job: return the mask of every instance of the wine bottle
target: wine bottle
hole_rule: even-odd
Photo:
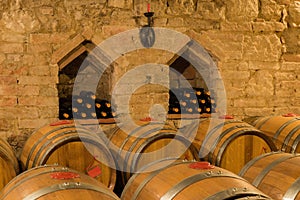
[[[59,112],[59,119],[64,119],[69,120],[73,118],[72,113],[70,109],[61,109]]]
[[[210,102],[211,106],[211,113],[215,113],[216,111],[216,106],[217,108],[215,100],[213,99],[212,98]]]
[[[78,107],[78,109],[81,105],[82,107],[83,99],[83,98],[78,95],[73,95],[72,98],[72,106]]]
[[[194,109],[190,107],[188,107],[184,109],[186,113],[189,113],[190,114],[194,112]]]
[[[97,102],[95,104],[95,109],[100,109],[101,107],[101,103]]]
[[[111,114],[113,118],[117,117],[117,112],[116,111],[112,111]]]
[[[107,113],[105,111],[101,111],[100,113],[102,118],[106,118],[107,117]]]
[[[108,102],[105,103],[106,108],[111,108],[111,104]]]
[[[192,104],[197,104],[198,100],[197,102],[197,99],[191,99],[190,102]]]
[[[87,117],[87,113],[83,112],[80,113],[80,118],[82,119],[86,119]]]
[[[205,107],[205,113],[211,113],[211,108],[209,107]]]
[[[180,114],[181,112],[180,108],[176,106],[169,106],[169,110],[168,113],[171,114]]]
[[[71,96],[63,98],[61,98],[59,100],[59,119],[71,119],[73,118],[72,114],[72,110],[70,109],[72,109]]]
[[[193,88],[196,95],[198,97],[202,95],[203,95],[204,91],[204,88]]]
[[[203,113],[202,112],[202,108],[198,107],[196,109],[199,114]]]
[[[203,112],[206,113],[211,113],[211,102],[209,102],[207,101],[203,106]]]
[[[180,100],[180,106],[186,107],[187,105],[188,107],[188,103],[186,101]]]
[[[185,91],[184,92],[183,96],[186,98],[190,98],[191,96],[191,94],[189,92]]]
[[[204,99],[199,99],[199,104],[200,104],[204,105],[206,102],[206,100]]]
[[[91,119],[97,118],[97,113],[95,112],[90,112],[89,114],[89,118],[93,118]]]
[[[91,111],[92,107],[93,109],[93,104],[95,104],[95,101],[94,100],[89,98],[90,99],[85,99],[85,100],[82,105],[83,105],[84,109],[87,110]]]
[[[204,93],[205,95],[210,97],[210,91],[205,91]]]

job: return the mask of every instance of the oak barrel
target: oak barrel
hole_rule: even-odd
[[[173,126],[160,122],[147,122],[143,123],[138,123],[138,126],[133,128],[129,127],[125,123],[126,129],[121,125],[112,130],[109,140],[109,146],[115,158],[120,174],[120,180],[124,186],[132,174],[142,167],[154,161],[164,158],[172,158],[179,159],[198,160],[198,153],[195,147]]]
[[[15,154],[12,148],[8,142],[5,139],[1,138],[0,139],[0,190],[12,179],[19,173],[19,165]]]
[[[276,200],[300,200],[300,154],[293,154],[282,152],[271,152],[260,156],[255,158],[245,165],[243,169],[240,171],[239,175],[246,179],[259,189],[271,197]]]
[[[196,129],[197,132],[193,142],[199,151],[199,157],[203,160],[208,161],[214,165],[227,169],[237,174],[245,164],[255,157],[266,152],[276,151],[277,149],[272,140],[262,132],[251,125],[243,121],[231,119],[218,119],[208,118],[201,121]]]
[[[34,132],[27,140],[22,150],[20,158],[23,171],[40,165],[57,163],[57,164],[71,168],[90,175],[108,187],[112,189],[114,188],[116,179],[116,171],[114,159],[110,151],[106,146],[104,142],[89,130],[83,127],[74,124],[73,121],[61,121],[44,126]]]
[[[300,153],[300,116],[286,115],[282,115],[284,116],[271,116],[259,117],[255,120],[253,121],[253,125],[258,129],[260,130],[270,137],[271,137],[274,142],[279,150],[286,152],[295,153]]]
[[[174,162],[172,164],[155,171],[148,170],[148,172],[141,171],[133,175],[129,180],[125,187],[121,196],[121,200],[171,200],[193,200],[198,199],[213,200],[236,199],[270,199],[269,197],[241,177],[227,170],[211,165],[207,162]]]
[[[76,200],[89,199],[118,200],[119,198],[108,188],[103,184],[95,179],[89,176],[72,169],[70,169],[60,166],[48,165],[50,166],[41,166],[35,167],[26,171],[22,173],[17,176],[7,184],[5,188],[1,191],[0,195],[0,199],[5,200],[14,200],[18,199],[29,200],[35,199],[42,200],[64,200],[69,199]]]

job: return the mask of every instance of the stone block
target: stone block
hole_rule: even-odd
[[[245,113],[243,108],[228,107],[226,111],[227,111],[226,114],[234,116],[235,119],[240,119],[245,116]]]
[[[0,64],[4,62],[6,59],[6,54],[2,53],[0,53]]]
[[[58,83],[58,77],[52,76],[38,76],[33,75],[31,76],[20,76],[18,80],[20,85],[56,85],[54,84]]]
[[[225,10],[226,8],[224,4],[222,3],[212,1],[210,2],[206,2],[202,1],[197,3],[197,9],[196,7],[197,12],[196,13],[205,19],[214,20],[220,20],[225,19]]]
[[[184,0],[182,1],[167,1],[164,5],[160,5],[156,4],[156,5],[154,8],[154,10],[158,10],[159,9],[162,13],[165,9],[166,11],[166,13],[172,15],[190,15],[195,13],[195,4],[193,0]]]
[[[5,53],[22,53],[24,52],[24,48],[22,43],[0,43],[0,52]]]
[[[256,61],[249,61],[249,69],[252,70],[279,70],[280,68],[280,63],[278,62],[272,62]]]
[[[236,98],[240,98],[244,96],[244,93],[243,88],[234,87],[230,87],[232,88],[226,89],[226,92],[227,98],[232,99]]]
[[[275,91],[275,95],[279,97],[284,97],[289,98],[294,97],[297,91],[297,87],[299,86],[299,81],[280,81],[282,82],[277,82],[275,85],[276,90]]]
[[[27,39],[25,35],[20,33],[10,32],[3,32],[1,35],[1,41],[8,43],[22,43],[26,41]]]
[[[17,97],[15,96],[1,96],[0,99],[0,107],[5,107],[9,106],[7,107],[16,106],[17,104]]]
[[[12,75],[8,76],[0,76],[0,85],[16,85],[17,83],[17,78],[15,76],[11,76]]]
[[[52,50],[52,48],[50,44],[48,43],[43,44],[45,43],[41,44],[29,44],[28,48],[28,52],[33,53],[49,52],[53,51]]]
[[[53,7],[47,6],[42,6],[44,7],[40,7],[39,10],[41,14],[46,15],[51,15],[49,16],[54,15],[54,11]]]
[[[39,115],[42,118],[54,118],[58,117],[59,111],[59,110],[58,106],[40,106],[38,107]]]
[[[174,27],[179,27],[184,25],[184,19],[180,17],[176,17],[174,18],[168,18],[167,22],[167,26]]]
[[[46,43],[50,43],[50,37],[51,35],[47,33],[32,33],[31,35],[30,33],[29,39],[29,43],[35,44]]]
[[[23,86],[19,86],[18,89],[18,95],[25,96],[35,96],[39,95],[40,86],[36,85],[25,85]]]
[[[300,54],[283,54],[283,56],[282,56],[284,60],[284,61],[289,62],[298,62],[299,64],[300,60]]]
[[[16,126],[16,125],[14,120],[6,119],[0,119],[0,125],[1,123],[0,129],[0,133],[5,131],[9,131],[13,130]],[[1,138],[1,134],[0,136]],[[6,134],[5,135],[6,137]]]
[[[251,32],[252,30],[252,26],[250,22],[232,22],[224,21],[226,22],[221,22],[220,26],[220,30],[222,31],[239,32]]]
[[[22,97],[18,97],[18,104],[21,106],[36,106],[37,104],[37,96],[20,96]]]
[[[255,98],[251,98],[243,97],[245,98],[240,98],[232,100],[234,101],[234,107],[245,108],[264,108],[268,106],[267,103],[267,99],[261,97]]]
[[[230,21],[251,21],[257,17],[259,13],[259,1],[257,0],[250,1],[246,0],[227,0],[229,1],[224,1],[224,3],[227,9],[226,10],[226,18]]]
[[[241,60],[243,56],[243,52],[244,46],[243,48],[244,35],[240,33],[233,34],[229,33],[224,33],[216,31],[211,31],[203,32],[201,35],[195,32],[191,31],[190,33],[191,37],[201,44],[204,48],[216,57],[222,61],[233,60]]]
[[[300,25],[300,3],[299,1],[295,1],[289,5],[289,11],[288,9],[289,15],[289,20],[288,18],[289,24],[291,24]]]
[[[291,98],[292,98],[294,102],[294,96],[293,98],[291,97],[286,97],[274,95],[274,97],[270,99],[268,99],[268,106],[271,107],[277,107],[283,105],[290,105],[292,101],[291,102]]]
[[[295,81],[297,78],[297,74],[293,72],[289,71],[291,72],[284,72],[278,71],[280,72],[276,72],[274,75],[275,80],[278,81]]]
[[[298,58],[300,53],[300,47],[299,49],[300,44],[299,40],[300,30],[298,27],[290,27],[284,31],[282,35],[282,41],[284,42],[285,46],[284,53],[285,53],[283,57],[285,60],[287,59],[291,59],[286,61],[293,61],[291,60],[293,59],[297,59],[297,55],[298,55]],[[299,61],[299,57],[298,59]]]
[[[53,76],[51,76],[49,66],[47,65],[43,65],[45,66],[34,66],[30,67],[28,72],[28,76],[43,76],[41,77],[47,76],[48,78],[46,79],[49,79],[53,81],[52,83],[55,83],[56,78]],[[49,77],[53,77],[54,78],[49,78]],[[50,83],[52,82],[47,82]]]
[[[42,96],[38,96],[36,100],[37,104],[35,105],[42,106],[57,106],[58,104],[58,97],[50,97],[44,96],[46,97]]]
[[[166,18],[155,18],[154,22],[155,26],[160,27],[165,27],[167,25],[168,21],[168,19]]]
[[[271,115],[275,112],[273,112],[273,108],[245,108],[244,111],[244,115],[252,117],[250,116],[266,116]]]
[[[280,32],[284,31],[284,30],[286,27],[283,23],[277,22],[252,22],[252,27],[254,32]]]
[[[39,110],[37,106],[32,106],[28,107],[22,106],[18,106],[17,111],[18,109],[18,118],[21,119],[35,119],[39,118]]]
[[[14,120],[18,118],[18,111],[15,106],[3,106],[5,107],[0,107],[0,119],[5,119]]]
[[[222,74],[223,79],[238,80],[247,80],[245,81],[249,80],[250,76],[250,72],[248,71],[238,71],[228,70],[224,70],[223,69]]]
[[[271,34],[269,35],[261,35],[245,36],[245,40],[243,42],[243,47],[244,45],[243,52],[243,57],[247,60],[263,61],[267,62],[278,61],[280,59],[282,52],[281,53],[282,45],[279,38],[275,34]]]
[[[274,94],[274,90],[273,79],[274,79],[272,75],[269,71],[265,70],[258,70],[252,75],[245,90],[246,94],[250,97],[257,96],[257,97],[262,96],[268,97],[273,95]]]
[[[283,5],[282,7],[278,2],[278,0],[277,1],[271,0],[261,0],[260,3],[260,15],[265,19],[269,21],[270,20],[280,21],[282,16]]]
[[[0,85],[0,96],[13,96],[17,94],[18,90],[16,85]]]
[[[22,64],[25,66],[33,66],[35,61],[35,56],[31,54],[23,54],[22,57]]]
[[[39,95],[42,96],[50,96],[54,97],[58,95],[58,92],[56,87],[40,87],[39,90]]]
[[[23,119],[21,120],[20,118],[19,123],[19,128],[22,129],[36,129],[44,126],[50,123],[52,123],[50,122],[55,120],[53,119]]]
[[[128,26],[116,25],[104,25],[102,28],[102,34],[103,34],[105,38],[107,38],[113,35],[115,35],[122,32],[132,29],[132,28]]]
[[[109,0],[108,2],[108,6],[111,7],[120,8],[124,8],[125,6],[125,0]]]
[[[295,71],[295,69],[298,69],[300,65],[299,62],[283,62],[281,66],[281,70],[286,71]],[[300,61],[300,56],[299,59]]]

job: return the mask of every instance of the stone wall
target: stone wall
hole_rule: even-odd
[[[216,61],[226,88],[228,113],[239,118],[260,115],[280,114],[289,112],[300,113],[300,66],[300,2],[291,0],[151,0],[151,9],[154,13],[154,26],[167,28],[178,31],[191,37],[206,49]],[[9,138],[10,143],[19,150],[30,133],[47,123],[57,120],[58,114],[58,93],[57,88],[59,67],[58,63],[63,56],[61,52],[71,50],[81,42],[85,40],[98,44],[113,35],[121,32],[146,25],[148,21],[143,15],[147,7],[146,1],[138,0],[66,0],[62,1],[44,0],[9,0],[0,2],[0,77],[0,135]],[[129,56],[120,61],[117,69],[121,72],[125,62],[129,68],[133,67],[133,63],[146,63],[150,60],[144,60],[140,56],[138,62],[133,62],[137,58]],[[160,58],[162,63],[167,63],[170,55],[166,53],[154,53]]]

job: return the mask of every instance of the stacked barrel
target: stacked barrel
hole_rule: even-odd
[[[299,116],[290,114],[281,116],[256,117],[249,120],[238,120],[228,115],[216,117],[201,118],[197,120],[192,119],[183,126],[175,126],[172,120],[162,122],[147,118],[148,120],[118,122],[109,132],[104,134],[90,129],[84,125],[76,124],[71,120],[63,120],[43,126],[32,133],[25,144],[19,159],[20,165],[16,164],[16,160],[8,143],[4,141],[1,149],[4,153],[2,167],[8,169],[2,171],[3,188],[0,193],[0,199],[55,199],[59,198],[66,199],[82,198],[95,199],[122,199],[151,200],[159,199],[166,200],[170,199],[179,200],[202,199],[289,199],[300,200],[300,169],[299,138],[300,120]],[[19,166],[23,173],[18,174]]]
[[[3,157],[6,165],[1,165],[1,171],[3,175],[0,177],[3,184],[2,190],[0,192],[0,199],[6,200],[25,199],[84,199],[93,199],[118,200],[119,198],[113,191],[116,181],[116,171],[114,165],[114,159],[110,151],[106,146],[101,138],[96,135],[89,129],[80,125],[76,125],[70,120],[64,120],[46,125],[38,129],[30,135],[22,150],[19,161],[20,165],[15,163],[16,159],[10,152],[7,144],[3,142],[5,149],[6,157]],[[17,168],[20,166],[22,173],[18,174]]]
[[[13,150],[9,143],[5,140],[1,138],[0,139],[0,173],[0,190],[11,180],[19,173],[19,166],[18,161],[16,155]]]
[[[275,116],[271,116],[257,117],[251,120],[252,125],[256,127],[258,129],[264,132],[268,137],[272,138],[278,149],[285,152],[292,153],[300,153],[300,116],[296,114],[290,113],[287,114]]]

